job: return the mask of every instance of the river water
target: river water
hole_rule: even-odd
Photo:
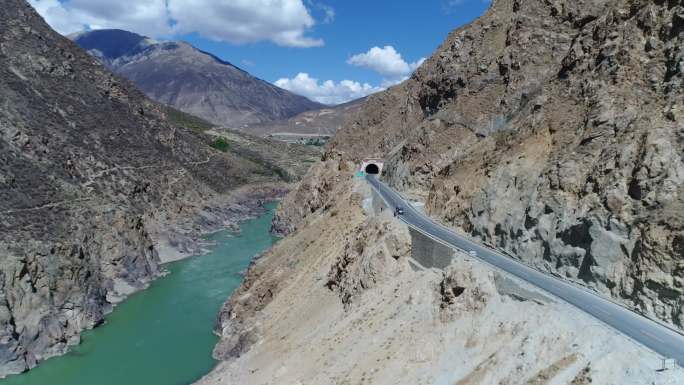
[[[210,354],[218,338],[212,332],[220,306],[242,282],[241,272],[245,270],[254,256],[270,248],[278,239],[269,233],[275,204],[269,204],[265,215],[242,223],[240,234],[220,232],[207,237],[216,243],[209,254],[164,265],[170,274],[154,282],[148,289],[134,295],[121,304],[108,316],[105,325],[82,334],[82,343],[66,355],[48,360],[27,373],[0,380],[0,385],[188,385],[209,372],[215,363]]]

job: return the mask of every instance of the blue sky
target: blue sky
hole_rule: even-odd
[[[408,63],[430,55],[443,41],[451,30],[474,19],[483,13],[489,5],[479,0],[464,1],[459,5],[447,6],[448,2],[439,0],[425,1],[384,1],[339,0],[327,2],[335,11],[335,20],[326,24],[317,24],[309,35],[324,39],[323,47],[305,48],[280,47],[269,42],[264,42],[239,46],[215,42],[193,35],[180,37],[195,45],[237,65],[266,80],[273,81],[283,77],[291,77],[300,72],[306,72],[320,79],[330,79],[337,80],[348,79],[379,84],[382,76],[374,72],[347,64],[347,60],[355,54],[366,52],[372,47],[393,46]],[[243,65],[243,60],[254,65]],[[313,14],[320,20],[322,15]]]
[[[488,0],[374,1],[348,0],[117,0],[29,0],[56,30],[65,34],[88,28],[119,28],[161,39],[184,40],[242,68],[256,76],[323,102],[337,103],[375,91],[400,81],[410,74],[423,58],[430,56],[452,30],[477,18],[490,6]]]

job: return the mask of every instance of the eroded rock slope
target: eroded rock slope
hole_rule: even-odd
[[[125,296],[143,287],[160,274],[159,261],[169,256],[158,252],[177,249],[180,256],[196,251],[194,242],[201,231],[222,228],[254,212],[260,201],[284,193],[283,177],[275,171],[271,160],[210,148],[211,138],[169,122],[167,109],[149,100],[127,81],[114,75],[73,43],[52,31],[25,1],[6,0],[0,9],[0,198],[0,376],[20,372],[53,355],[64,353],[69,345],[78,342],[79,331],[101,324],[104,314]]]
[[[683,328],[682,293],[684,289],[683,218],[684,134],[682,80],[684,68],[684,3],[680,1],[606,0],[495,0],[482,18],[451,33],[442,46],[405,83],[369,98],[360,111],[332,140],[323,159],[283,201],[274,220],[274,230],[289,235],[252,265],[242,286],[226,304],[219,318],[216,357],[224,361],[199,384],[260,383],[367,384],[632,384],[682,382],[682,371],[655,371],[661,359],[582,313],[517,280],[499,274],[459,253],[446,270],[422,269],[411,262],[407,232],[388,214],[371,210],[367,185],[352,176],[362,157],[385,156],[384,179],[409,196],[426,201],[426,212],[460,232],[482,239],[537,267],[586,285],[673,326]]]
[[[362,179],[353,180],[347,172],[329,191],[334,197],[314,215],[307,216],[301,226],[253,263],[241,288],[237,290],[221,311],[217,331],[221,338],[214,355],[222,360],[212,372],[197,383],[203,385],[253,384],[412,384],[520,384],[655,384],[675,383],[684,379],[682,371],[656,372],[661,362],[658,356],[585,315],[515,279],[501,275],[464,254],[455,255],[452,264],[445,270],[420,268],[412,258],[411,241],[407,227],[391,216],[391,210],[373,211],[369,188]]]
[[[592,287],[648,315],[680,328],[684,327],[684,96],[682,85],[684,74],[684,5],[683,1],[600,0],[495,0],[486,14],[471,24],[452,32],[435,54],[425,62],[407,82],[369,99],[353,123],[339,132],[328,149],[327,159],[359,160],[365,156],[384,155],[387,159],[384,178],[397,188],[426,201],[428,213],[456,229],[502,248],[528,263]],[[292,196],[315,205],[286,219],[280,228],[297,228],[298,218],[326,205],[322,192],[330,177],[321,178]],[[282,212],[299,210],[285,207]]]

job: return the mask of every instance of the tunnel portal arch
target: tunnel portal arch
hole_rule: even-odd
[[[378,165],[374,163],[371,163],[367,164],[364,171],[368,174],[372,175],[376,175],[380,173],[380,169]]]
[[[362,161],[361,166],[359,170],[360,172],[371,175],[378,175],[382,173],[383,168],[384,164],[384,160],[380,158],[367,158]]]

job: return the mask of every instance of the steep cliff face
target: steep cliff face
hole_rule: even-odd
[[[219,319],[216,357],[225,360],[199,384],[262,383],[484,384],[597,383],[635,384],[682,381],[680,371],[655,372],[656,356],[583,314],[518,280],[503,276],[459,253],[445,270],[424,269],[412,262],[406,231],[386,213],[373,212],[365,182],[352,176],[362,157],[385,156],[384,179],[413,198],[425,200],[427,213],[458,230],[496,245],[536,267],[583,283],[676,327],[683,327],[682,302],[684,256],[682,252],[684,151],[682,80],[684,67],[682,1],[494,0],[488,12],[475,22],[453,32],[438,51],[405,83],[372,97],[330,143],[324,158],[280,204],[273,227],[287,237],[252,265],[242,286],[226,304]]]
[[[326,159],[324,161],[316,164],[310,168],[308,172],[296,186],[296,188],[285,196],[282,203],[278,206],[273,221],[272,230],[275,234],[286,236],[301,226],[311,216],[319,213],[334,204],[335,190],[340,183],[349,178],[354,167],[354,163],[342,160]]]
[[[267,162],[262,162],[252,154],[245,156],[230,151],[222,152],[209,147],[210,138],[170,123],[166,115],[167,109],[147,99],[128,82],[112,74],[74,44],[51,30],[27,3],[19,0],[6,0],[0,10],[0,173],[0,376],[20,372],[51,356],[65,352],[68,345],[78,342],[79,331],[102,323],[104,314],[126,295],[142,288],[159,274],[159,244],[177,246],[180,241],[192,251],[192,239],[200,230],[223,227],[247,214],[257,205],[257,201],[282,192],[282,179]],[[249,190],[251,184],[271,186],[264,190]],[[234,204],[247,199],[248,192],[250,204],[241,207]],[[170,231],[176,239],[163,238]]]
[[[426,201],[427,212],[452,227],[505,249],[528,263],[595,288],[643,312],[679,327],[684,327],[684,186],[684,4],[680,1],[620,1],[496,0],[486,14],[468,26],[453,31],[436,53],[422,65],[408,81],[384,93],[372,96],[352,123],[337,134],[328,150],[327,158],[353,160],[382,153],[387,159],[384,178],[397,188]],[[289,227],[296,228],[296,216]]]

